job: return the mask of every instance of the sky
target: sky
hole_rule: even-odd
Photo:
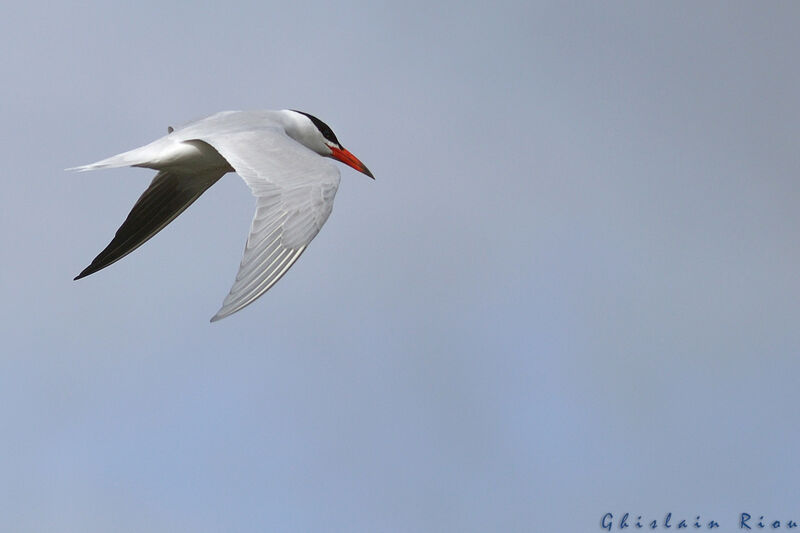
[[[306,2],[13,3],[0,19],[4,185],[0,215],[0,352],[0,532],[463,532],[600,531],[604,514],[655,519],[716,520],[720,531],[738,531],[739,516],[799,522],[800,237],[798,15],[796,3],[704,2]],[[251,306],[220,322],[209,324],[234,280],[255,202],[240,177],[229,173],[165,230],[119,263],[78,282],[72,280],[109,241],[154,172],[144,169],[64,172],[159,138],[168,128],[221,110],[297,108],[320,117],[375,174],[375,182],[345,166],[332,216],[307,251],[280,282]]]

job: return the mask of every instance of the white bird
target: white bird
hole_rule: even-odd
[[[340,180],[339,168],[327,158],[336,159],[375,179],[367,167],[341,145],[332,130],[323,122],[310,114],[292,110],[274,111],[231,111],[221,112],[178,128],[169,128],[167,135],[149,144],[91,164],[70,169],[79,171],[130,166],[151,168],[159,171],[148,188],[140,197],[110,243],[74,280],[85,277],[110,265],[127,255],[160,231],[225,174],[234,171],[243,178],[257,200],[256,210],[236,280],[212,322],[230,315],[250,304],[275,284],[298,259],[330,215]]]

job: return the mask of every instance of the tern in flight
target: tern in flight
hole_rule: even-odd
[[[363,163],[341,145],[330,127],[310,114],[293,110],[274,111],[233,111],[221,112],[178,128],[169,128],[167,135],[146,145],[91,164],[70,169],[79,171],[129,166],[150,168],[159,171],[140,197],[110,243],[75,279],[83,278],[108,266],[130,253],[165,227],[226,173],[235,171],[243,178],[258,201],[236,280],[212,322],[233,314],[251,303],[274,285],[298,259],[330,215],[340,180],[340,170],[329,158],[338,160],[375,179]]]

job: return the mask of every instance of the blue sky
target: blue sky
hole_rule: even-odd
[[[0,312],[0,531],[150,532],[283,531],[599,531],[603,513],[712,519],[734,531],[739,513],[800,521],[797,503],[800,318],[800,187],[798,181],[798,8],[792,3],[459,3],[198,3],[14,4],[0,20],[0,41],[6,53],[0,91],[6,186],[0,218],[2,308]],[[295,108],[318,115],[375,174],[375,182],[345,167],[332,217],[301,259],[273,289],[244,311],[213,325],[208,323],[234,279],[255,204],[246,186],[230,173],[152,241],[106,270],[75,283],[71,280],[108,242],[153,173],[139,168],[75,174],[62,171],[147,143],[175,125],[224,109]]]

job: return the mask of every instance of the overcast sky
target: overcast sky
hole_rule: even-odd
[[[740,512],[799,522],[800,361],[799,13],[796,3],[332,2],[13,4],[0,17],[4,186],[0,216],[0,292],[0,530],[20,532],[467,532],[598,531],[604,513],[714,520],[733,532]],[[221,110],[296,108],[319,116],[376,175],[376,182],[346,167],[330,221],[290,272],[256,303],[219,323],[209,323],[234,280],[255,203],[240,177],[230,173],[159,235],[122,261],[77,283],[72,280],[108,242],[154,173],[142,168],[76,174],[62,171],[150,142],[175,125]]]

